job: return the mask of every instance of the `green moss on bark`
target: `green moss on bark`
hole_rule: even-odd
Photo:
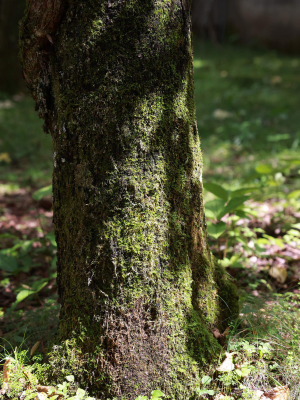
[[[153,389],[160,388],[171,399],[185,400],[194,397],[202,375],[222,349],[211,333],[213,327],[224,327],[230,316],[224,302],[236,313],[236,296],[232,286],[211,257],[207,244],[202,195],[202,159],[195,117],[189,2],[182,0],[140,0],[84,1],[70,0],[67,6],[56,8],[64,11],[51,48],[47,50],[49,65],[43,69],[41,60],[31,61],[23,52],[23,62],[32,78],[28,82],[37,101],[37,108],[53,138],[54,156],[53,192],[55,233],[58,246],[58,281],[61,310],[57,344],[50,356],[54,376],[72,371],[81,385],[85,383],[98,398],[134,399],[138,394],[149,394]],[[33,71],[39,67],[38,79]],[[24,29],[23,37],[31,33]]]

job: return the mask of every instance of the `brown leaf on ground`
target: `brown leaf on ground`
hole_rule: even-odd
[[[31,349],[30,352],[31,357],[35,352],[39,346],[41,342],[41,340],[37,341]]]
[[[9,357],[5,362],[3,366],[3,382],[8,382],[10,374],[9,373],[9,369],[8,365],[10,364],[11,360]]]
[[[280,283],[282,284],[286,281],[287,277],[287,270],[283,267],[279,265],[275,265],[271,267],[269,271],[269,275],[275,279]]]
[[[36,388],[38,392],[42,392],[47,394],[48,395],[53,395],[55,392],[55,388],[52,386],[43,386],[39,385],[41,386],[37,386],[37,388]]]
[[[219,330],[220,329],[215,328],[213,331],[213,333],[214,337],[218,340],[221,345],[224,345],[227,337],[229,333],[229,327],[227,327],[225,331],[221,334]]]
[[[214,400],[219,400],[224,399],[227,397],[222,393],[218,393],[214,398]]]
[[[230,353],[226,352],[226,354],[225,352],[226,358],[219,367],[216,368],[217,371],[224,372],[229,372],[233,370],[234,370],[233,358],[234,353]]]
[[[288,386],[281,386],[273,388],[269,391],[267,391],[263,392],[263,394],[260,398],[260,400],[288,400],[290,392]]]

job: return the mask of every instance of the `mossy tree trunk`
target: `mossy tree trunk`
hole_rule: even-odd
[[[237,310],[237,298],[234,288],[221,269],[216,266],[208,249],[202,197],[202,160],[195,116],[191,34],[190,29],[190,2],[185,0],[47,0],[31,0],[21,28],[21,55],[24,74],[36,103],[39,116],[45,119],[45,130],[52,133],[54,152],[53,192],[55,233],[58,246],[58,284],[61,307],[58,337],[50,358],[54,369],[67,373],[73,372],[81,385],[85,383],[98,398],[134,399],[138,394],[147,394],[158,387],[172,399],[183,400],[193,398],[202,374],[222,349],[211,333],[213,327],[225,328],[230,318]]]
[[[14,94],[21,90],[25,90],[25,85],[22,76],[20,65],[18,61],[18,23],[24,13],[24,8],[26,4],[26,0],[0,0],[0,90],[9,94]]]

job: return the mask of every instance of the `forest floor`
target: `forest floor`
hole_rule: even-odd
[[[291,375],[294,379],[291,399],[299,398],[300,384],[285,364],[280,370],[279,359],[298,356],[300,338],[294,327],[299,318],[300,298],[300,155],[300,133],[299,114],[300,94],[299,57],[280,55],[275,52],[249,49],[228,45],[217,47],[195,44],[195,93],[198,128],[201,139],[204,162],[204,195],[208,229],[212,251],[236,282],[241,295],[241,314],[239,322],[232,325],[226,350],[239,352],[241,375],[222,372],[217,387],[234,398],[240,396],[238,381],[242,379],[247,390],[251,387],[266,390],[271,386],[269,375],[261,373],[261,368],[249,370],[249,366],[268,360],[265,365],[275,365],[272,379],[282,384],[291,384]],[[29,348],[40,341],[38,352],[44,352],[49,337],[55,332],[58,312],[56,288],[56,245],[53,233],[50,186],[52,171],[52,152],[51,137],[42,132],[42,122],[35,114],[33,101],[27,96],[19,94],[11,98],[0,92],[0,336],[6,349],[18,347],[22,344]],[[272,343],[277,355],[272,354],[263,343]],[[208,379],[204,384],[204,396],[210,396]],[[285,346],[285,350],[278,355],[279,346]],[[260,386],[252,383],[259,378]],[[225,215],[222,210],[230,210]],[[296,365],[292,360],[289,365]]]

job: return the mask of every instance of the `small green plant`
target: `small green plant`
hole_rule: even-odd
[[[45,371],[49,368],[49,364],[40,364],[40,357],[35,356],[30,358],[28,350],[22,350],[25,340],[19,347],[14,348],[10,345],[11,351],[10,353],[5,347],[2,347],[5,356],[2,361],[4,361],[3,373],[1,379],[1,384],[5,394],[7,397],[15,400],[20,398],[21,394],[24,400],[30,400],[38,397],[39,393],[47,389],[47,397],[50,400],[55,400],[58,398],[65,400],[94,400],[94,398],[89,396],[86,391],[78,387],[73,375],[66,376],[63,383],[52,386],[43,386],[47,381],[45,383]],[[39,378],[43,380],[43,385],[41,385]],[[159,397],[154,397],[155,399],[159,399]]]
[[[255,187],[250,187],[232,191],[228,191],[221,186],[213,183],[204,183],[203,185],[205,189],[215,195],[217,199],[209,201],[205,203],[205,216],[211,220],[207,224],[207,228],[209,235],[216,239],[218,239],[228,228],[225,222],[220,220],[227,214],[232,214],[236,215],[240,218],[247,218],[248,211],[245,210],[244,203],[252,197],[244,195],[258,189]]]
[[[154,390],[153,392],[152,390],[151,396],[149,400],[158,400],[165,396],[164,393],[163,393],[159,390]],[[146,396],[139,396],[134,400],[148,400],[148,397]]]
[[[197,388],[196,393],[200,396],[207,394],[211,396],[213,396],[215,393],[215,391],[205,387],[207,386],[211,383],[212,379],[210,376],[204,376],[201,381],[204,387],[205,388],[201,389]]]

